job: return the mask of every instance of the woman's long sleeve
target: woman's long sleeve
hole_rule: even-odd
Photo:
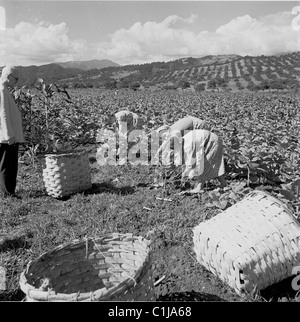
[[[14,130],[10,120],[11,119],[10,114],[9,108],[5,95],[4,91],[4,87],[0,87],[0,142],[4,142],[15,136]]]
[[[24,142],[24,136],[22,122],[22,117],[20,112],[13,98],[6,87],[3,84],[0,88],[0,143],[5,143],[12,138],[15,138],[15,142]]]

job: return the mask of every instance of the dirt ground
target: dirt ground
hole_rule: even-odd
[[[295,301],[296,292],[291,288],[292,278],[286,279],[267,288],[254,298],[249,296],[240,296],[226,284],[207,270],[197,262],[195,253],[191,245],[167,245],[161,238],[156,238],[152,244],[153,251],[152,254],[152,262],[154,282],[161,280],[155,287],[155,291],[156,301],[199,302],[242,302],[247,301],[272,302],[284,302]],[[0,301],[20,301],[24,300],[24,293],[19,289],[14,292],[0,292]],[[299,297],[297,301],[300,301]]]
[[[157,250],[153,259],[154,263],[154,281],[166,276],[155,288],[156,296],[156,301],[197,301],[204,302],[211,301],[225,302],[232,302],[257,301],[262,302],[269,301],[282,302],[295,301],[295,292],[291,286],[291,278],[286,279],[278,283],[274,284],[263,290],[255,297],[248,296],[244,295],[240,296],[226,284],[198,263],[192,248],[185,246],[175,246],[165,247],[158,241],[155,246]]]
[[[195,255],[190,248],[183,246],[172,246],[167,248],[162,245],[159,245],[159,240],[156,244],[157,251],[153,257],[154,279],[156,281],[164,276],[166,277],[155,287],[157,301],[240,301],[243,300],[221,281],[208,271],[196,261]]]

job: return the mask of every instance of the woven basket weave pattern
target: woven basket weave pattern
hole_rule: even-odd
[[[154,288],[151,263],[151,253],[149,241],[131,234],[110,234],[94,239],[89,238],[85,241],[75,241],[72,243],[64,246],[60,246],[46,253],[28,264],[27,269],[21,274],[20,281],[20,286],[22,290],[26,295],[27,301],[149,301],[154,300]],[[51,288],[46,290],[40,288],[41,282],[46,278],[51,281]]]
[[[62,198],[71,194],[83,191],[91,188],[91,178],[88,155],[82,151],[77,153],[63,154],[48,154],[43,158],[40,159],[44,184],[48,195],[58,198]]]
[[[292,269],[300,263],[300,225],[286,206],[280,201],[269,194],[261,191],[254,191],[249,194],[241,201],[209,220],[201,223],[193,229],[194,235],[194,248],[198,262],[231,286],[240,294],[244,292],[250,293],[256,288],[260,290],[291,275]]]

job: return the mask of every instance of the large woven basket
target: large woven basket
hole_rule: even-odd
[[[193,229],[194,250],[196,254],[198,262],[233,288],[239,294],[252,292],[256,290],[261,290],[292,275],[292,269],[300,264],[300,225],[286,205],[268,193],[261,191],[253,191],[244,197],[244,199],[207,221],[201,223]]]
[[[71,194],[84,191],[92,187],[89,161],[87,152],[83,151],[75,151],[77,152],[45,154],[43,157],[39,157],[45,189],[48,195],[57,198],[62,198]]]
[[[103,235],[97,238],[88,238],[83,241],[75,241],[69,244],[60,246],[44,254],[35,260],[30,262],[20,276],[20,288],[26,295],[26,301],[150,301],[155,300],[151,261],[151,248],[150,241],[141,237],[130,234],[122,234],[115,233]]]

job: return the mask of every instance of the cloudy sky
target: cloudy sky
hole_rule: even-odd
[[[200,57],[206,55],[233,54],[246,55],[268,55],[300,50],[300,1],[294,1],[124,1],[52,1],[0,0],[0,66],[9,63],[26,66],[74,60],[108,59],[120,64],[137,64],[158,61],[168,61],[183,57]]]

